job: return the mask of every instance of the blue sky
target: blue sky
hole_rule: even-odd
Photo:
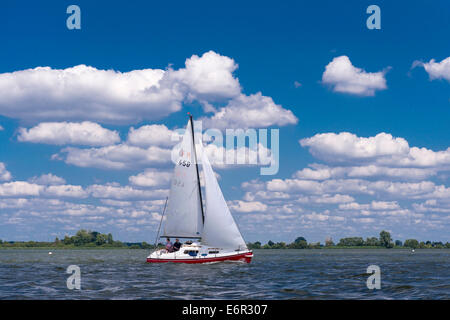
[[[224,193],[246,241],[291,241],[301,235],[312,241],[324,241],[326,237],[375,236],[383,229],[390,230],[395,239],[417,238],[449,242],[450,214],[450,129],[450,55],[449,32],[450,6],[448,2],[364,1],[287,1],[280,3],[257,1],[213,3],[209,1],[167,2],[131,1],[119,4],[105,1],[35,2],[7,1],[1,5],[0,100],[0,240],[48,240],[85,228],[108,232],[125,241],[153,241],[172,163],[166,157],[171,144],[154,138],[186,125],[186,113],[191,112],[210,128],[271,128],[280,130],[280,161],[278,174],[271,176],[260,176],[260,166],[229,165],[225,168],[215,167]],[[366,7],[376,3],[381,9],[381,30],[368,30]],[[81,30],[68,30],[66,8],[75,3],[81,8]],[[122,75],[129,72],[149,69],[141,82],[124,83]],[[159,83],[153,97],[144,90],[163,74],[164,84]],[[93,69],[78,69],[61,84],[66,70],[85,64]],[[131,143],[130,127],[142,133]],[[201,82],[207,75],[219,75],[215,82]],[[72,139],[82,131],[89,134],[85,139]],[[226,115],[220,122],[216,116],[222,109]],[[47,72],[37,67],[49,67]],[[149,153],[158,159],[148,159]]]

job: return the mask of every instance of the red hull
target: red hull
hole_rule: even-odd
[[[245,252],[247,253],[238,254],[230,256],[219,257],[213,258],[204,258],[182,259],[161,259],[147,258],[147,262],[150,263],[170,263],[168,262],[175,263],[207,263],[211,262],[230,261],[243,261],[249,263],[250,263],[253,256],[254,255],[250,252]]]

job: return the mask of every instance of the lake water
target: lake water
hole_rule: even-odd
[[[0,299],[450,299],[450,250],[416,250],[414,254],[410,250],[360,249],[337,249],[333,250],[254,250],[253,263],[222,263],[201,265],[177,264],[149,264],[145,262],[149,250],[54,250],[51,256],[47,250],[0,250]],[[70,275],[65,272],[69,265],[79,265],[81,272],[81,290],[69,290],[65,283]],[[381,270],[381,289],[369,290],[365,283],[369,276],[366,272],[368,265],[378,265]]]

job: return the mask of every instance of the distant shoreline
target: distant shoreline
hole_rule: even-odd
[[[290,249],[384,249],[450,249],[450,242],[422,241],[414,239],[407,239],[403,242],[399,240],[393,240],[389,232],[384,230],[380,232],[379,238],[375,237],[366,238],[365,240],[361,237],[348,237],[342,238],[335,244],[331,238],[327,238],[324,244],[317,242],[308,242],[304,237],[298,236],[292,243],[278,242],[276,243],[270,240],[265,244],[258,241],[246,243],[248,249],[273,249],[277,250]],[[0,240],[0,249],[29,249],[52,250],[62,250],[123,249],[130,250],[139,249],[152,250],[165,247],[163,243],[154,244],[150,244],[144,241],[140,242],[125,242],[114,240],[111,233],[105,234],[95,231],[81,229],[73,236],[66,235],[62,240],[57,237],[53,242],[43,241],[4,241]]]
[[[24,246],[10,247],[4,247],[0,246],[0,250],[12,250],[16,249],[21,250],[44,250],[48,251],[61,250],[154,250],[154,248],[128,247],[129,246],[117,247],[104,247],[100,246],[94,247],[90,246],[58,247],[53,247],[49,246],[43,247],[28,247]],[[378,250],[382,249],[405,250],[412,250],[411,248],[405,247],[398,247],[388,248],[377,246],[334,246],[326,247],[325,246],[318,248],[255,248],[251,250],[288,250],[286,251],[295,250],[328,250],[351,249],[365,249]],[[450,248],[437,248],[434,247],[430,248],[417,248],[413,250],[425,249],[432,250],[450,250]]]

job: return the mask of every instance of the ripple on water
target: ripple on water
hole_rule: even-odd
[[[51,256],[46,251],[34,250],[5,250],[0,253],[0,299],[449,299],[450,285],[450,250],[418,250],[413,256],[406,250],[254,250],[255,255],[251,264],[233,263],[223,263],[196,265],[176,264],[148,264],[144,262],[148,254],[147,250],[55,250]],[[82,290],[68,290],[66,286],[67,275],[66,270],[71,263],[80,266],[82,281]],[[370,290],[366,288],[367,267],[372,264],[380,265],[381,271],[382,290]]]

